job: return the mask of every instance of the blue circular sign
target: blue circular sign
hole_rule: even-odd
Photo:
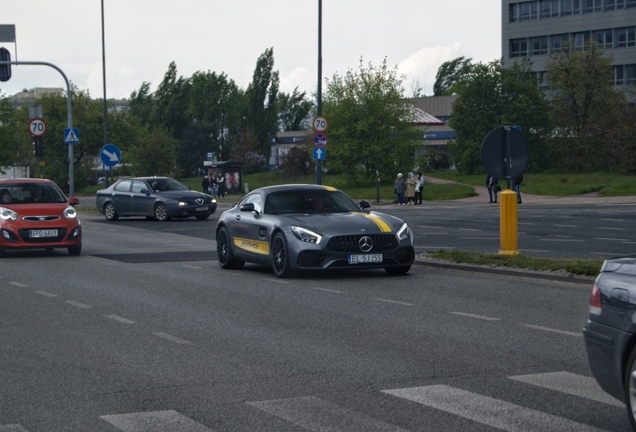
[[[117,165],[121,159],[121,152],[117,146],[113,144],[105,144],[100,151],[100,156],[103,164],[110,167]]]

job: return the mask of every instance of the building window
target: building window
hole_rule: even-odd
[[[626,0],[627,4],[628,9],[629,8],[634,7],[636,7],[636,0]]]
[[[563,16],[567,16],[572,15],[573,7],[573,0],[563,0],[562,14]]]
[[[510,5],[510,22],[516,22],[520,21],[520,7],[519,3],[515,3]]]
[[[620,66],[614,66],[614,73],[615,77],[614,84],[617,85],[624,85],[624,70],[623,65],[618,65]]]
[[[550,36],[550,48],[551,52],[558,52],[566,50],[568,47],[568,42],[570,38],[570,34],[562,34]]]
[[[583,13],[601,12],[602,10],[602,0],[583,0]]]
[[[632,64],[628,65],[625,65],[625,83],[628,84],[636,84],[636,64]]]
[[[599,48],[613,48],[613,30],[611,29],[602,30],[594,31],[592,36],[594,41],[595,41]]]
[[[526,57],[528,54],[528,42],[527,38],[522,38],[518,39],[514,39],[510,40],[510,57]]]
[[[615,47],[619,48],[621,47],[636,46],[636,35],[634,27],[627,27],[615,29]]]
[[[531,46],[530,55],[543,55],[548,54],[548,36],[542,36],[540,37],[531,37]]]
[[[582,32],[576,33],[573,35],[574,39],[574,45],[575,49],[582,50],[589,48],[590,40],[590,32],[585,31],[587,32]]]

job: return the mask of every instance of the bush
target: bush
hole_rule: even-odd
[[[277,170],[283,178],[289,179],[308,175],[310,173],[315,171],[315,163],[306,148],[292,148],[282,153],[279,158],[279,164]]]
[[[451,165],[451,161],[449,155],[442,151],[436,150],[432,150],[423,154],[418,158],[417,163],[423,170],[430,171],[435,171],[440,170],[449,169]]]

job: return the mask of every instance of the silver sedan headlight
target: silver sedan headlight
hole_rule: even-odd
[[[9,220],[16,221],[18,217],[18,213],[10,209],[6,208],[0,207],[0,218],[4,220]]]
[[[291,226],[291,230],[296,237],[301,241],[310,243],[319,244],[322,238],[319,234],[301,227]]]

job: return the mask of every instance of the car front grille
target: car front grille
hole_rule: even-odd
[[[360,239],[365,236],[370,237],[373,242],[373,248],[369,252],[374,253],[392,250],[398,247],[397,237],[393,234],[373,234],[369,235],[361,234],[355,235],[348,235],[332,237],[327,244],[327,250],[334,252],[359,253],[361,252],[358,244]]]
[[[36,222],[51,221],[58,220],[61,218],[58,216],[25,216],[24,215],[23,220],[31,222]]]

